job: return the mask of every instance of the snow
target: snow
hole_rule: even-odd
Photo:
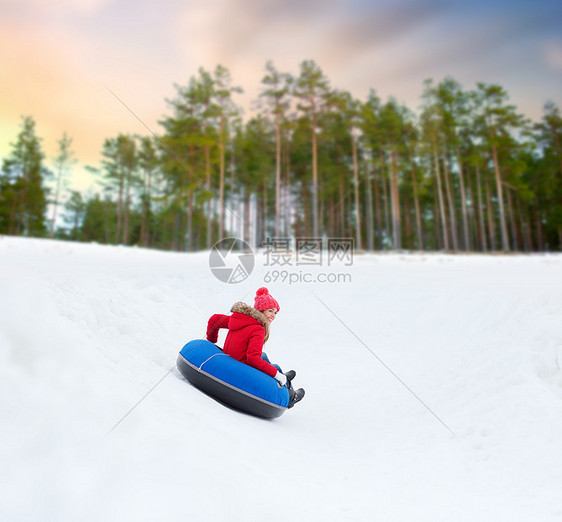
[[[130,248],[6,237],[0,239],[0,521],[133,521],[373,520],[396,521],[559,521],[562,517],[562,255],[356,254],[352,266],[321,267],[323,271],[348,272],[353,279],[348,283],[263,282],[270,269],[258,252],[256,269],[244,283],[227,285],[215,279],[208,268],[209,253],[181,254]],[[251,302],[256,289],[265,284],[282,306],[265,351],[285,369],[297,369],[296,385],[307,388],[304,400],[277,420],[265,421],[227,409],[188,384],[174,367],[177,353],[188,340],[203,337],[209,315],[227,312],[234,301]]]

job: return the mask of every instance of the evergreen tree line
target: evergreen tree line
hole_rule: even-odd
[[[162,133],[152,136],[120,135],[104,140],[101,165],[94,168],[102,187],[98,194],[86,197],[74,190],[65,200],[64,215],[66,226],[54,227],[64,185],[74,162],[70,137],[61,138],[53,172],[46,169],[33,118],[24,117],[21,131],[10,155],[3,160],[0,182],[0,234],[52,237],[178,250],[208,249],[221,238],[235,236],[260,246],[269,238],[308,237],[354,238],[356,249],[379,250],[389,249],[528,252],[562,250],[562,118],[558,107],[547,101],[541,122],[532,123],[508,103],[508,94],[502,86],[480,83],[470,92],[449,76],[437,84],[426,79],[418,115],[392,98],[383,103],[373,89],[363,101],[333,87],[315,61],[303,61],[297,77],[279,71],[268,61],[254,115],[245,122],[233,96],[242,90],[233,85],[228,69],[219,65],[211,72],[202,68],[183,86],[176,85],[176,97],[169,101],[170,113],[161,121]],[[46,190],[47,179],[57,188]]]

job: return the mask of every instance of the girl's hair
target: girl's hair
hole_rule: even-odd
[[[267,319],[266,320],[264,324],[265,331],[264,344],[266,343],[269,337],[269,325]]]

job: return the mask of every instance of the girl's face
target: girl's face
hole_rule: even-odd
[[[275,308],[272,308],[268,309],[263,311],[263,312],[266,317],[267,321],[268,319],[269,324],[271,324],[275,318],[277,313],[277,309]]]

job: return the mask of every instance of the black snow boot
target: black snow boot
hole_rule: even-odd
[[[290,398],[288,408],[291,408],[304,397],[305,393],[305,391],[302,387],[296,390],[291,389],[289,390]]]
[[[288,371],[285,374],[286,377],[288,382],[290,382],[294,379],[296,375],[296,371],[292,370]]]

